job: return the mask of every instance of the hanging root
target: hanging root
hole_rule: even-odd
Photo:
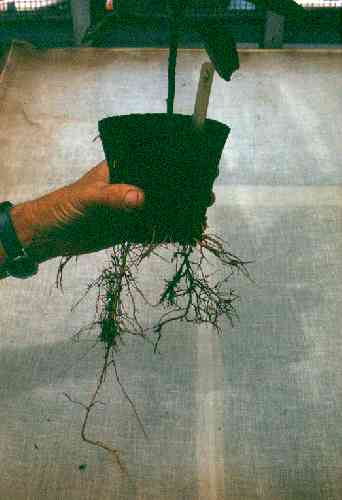
[[[101,388],[106,376],[107,368],[112,363],[108,361],[110,351],[107,347],[105,357],[105,362],[103,366],[97,386],[88,405],[86,405],[78,401],[74,400],[66,393],[63,394],[73,403],[81,405],[86,411],[81,430],[81,436],[83,440],[89,444],[100,447],[106,451],[110,454],[114,462],[118,464],[122,472],[126,475],[128,475],[127,469],[120,459],[118,450],[115,449],[102,441],[89,439],[86,435],[86,428],[88,420],[89,415],[92,409],[96,404],[100,404],[104,405],[104,403],[100,401],[96,401],[96,398]]]
[[[118,450],[100,440],[92,440],[86,436],[86,428],[90,412],[96,404],[106,404],[101,401],[96,401],[96,398],[100,391],[106,377],[107,371],[110,365],[114,365],[116,379],[121,388],[124,395],[131,405],[141,428],[146,439],[149,440],[148,436],[145,430],[141,420],[137,412],[136,407],[124,388],[119,377],[117,368],[112,350],[107,346],[105,350],[105,359],[97,385],[96,389],[93,394],[90,401],[87,405],[73,399],[66,393],[63,393],[67,398],[70,401],[83,407],[86,412],[82,425],[81,434],[82,439],[89,444],[102,448],[109,453],[114,463],[118,464],[122,473],[128,476],[128,472],[127,468],[120,459],[119,452]],[[109,361],[110,354],[112,354],[112,359]]]
[[[196,324],[211,324],[219,334],[223,333],[218,321],[222,315],[228,318],[233,327],[233,317],[239,318],[234,303],[239,297],[234,290],[224,288],[234,273],[239,272],[253,282],[246,266],[252,262],[244,262],[225,248],[226,242],[219,236],[205,234],[196,246],[172,243],[142,245],[127,242],[113,246],[110,266],[104,269],[99,277],[89,285],[83,297],[72,307],[72,311],[93,287],[97,285],[96,313],[98,317],[87,327],[87,331],[97,326],[101,327],[98,340],[105,344],[105,360],[96,389],[88,405],[74,401],[66,394],[69,400],[79,404],[87,411],[82,427],[82,439],[90,444],[103,448],[114,456],[122,471],[128,473],[119,459],[118,451],[102,442],[93,440],[86,437],[85,431],[90,411],[98,402],[96,398],[105,379],[107,370],[110,365],[114,366],[116,379],[133,409],[138,422],[146,438],[148,438],[136,409],[120,381],[114,359],[114,354],[119,348],[119,343],[124,344],[124,336],[128,334],[135,335],[153,344],[156,353],[164,329],[167,324],[178,320]],[[170,279],[164,280],[166,284],[156,304],[150,304],[138,284],[139,267],[143,260],[153,255],[173,265],[175,269]],[[138,314],[138,308],[136,302],[137,294],[141,297],[147,306],[167,309],[160,317],[158,322],[150,328],[144,328]],[[62,287],[62,275],[64,267],[71,257],[67,257],[59,266],[56,283]],[[155,251],[169,249],[171,245],[175,249],[170,260]],[[225,276],[214,284],[213,276],[220,271],[217,264],[222,266]],[[205,272],[204,263],[213,267],[217,270],[209,274]],[[148,336],[149,331],[157,335],[157,340],[153,343]],[[216,258],[215,263],[211,262],[209,258]],[[130,304],[131,312],[127,311]],[[76,335],[80,335],[81,329]]]
[[[244,262],[224,248],[224,240],[217,236],[205,235],[195,248],[189,245],[178,246],[170,262],[176,261],[176,271],[170,280],[166,281],[166,286],[160,298],[159,304],[164,304],[171,309],[162,315],[154,330],[158,335],[157,341],[154,347],[154,352],[156,352],[162,333],[162,329],[167,323],[180,320],[196,324],[210,323],[216,330],[219,335],[223,332],[217,320],[223,315],[228,318],[233,327],[233,317],[239,318],[233,302],[239,298],[232,289],[225,292],[221,289],[236,271],[240,271],[252,281],[246,266],[249,262]],[[228,269],[228,274],[214,285],[211,284],[212,276],[217,273],[219,269],[209,275],[204,272],[203,261],[210,265],[210,254],[217,258],[220,264]],[[200,260],[191,260],[196,249],[200,252]]]

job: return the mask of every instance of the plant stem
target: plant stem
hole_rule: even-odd
[[[169,18],[169,54],[168,77],[168,90],[167,109],[167,113],[169,116],[173,115],[174,102],[175,94],[175,82],[176,62],[177,58],[178,38],[179,38],[177,22],[176,17],[176,12],[175,8],[170,5],[168,6]]]

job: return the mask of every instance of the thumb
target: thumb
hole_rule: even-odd
[[[105,205],[114,209],[134,209],[142,206],[144,202],[144,192],[139,188],[133,185],[123,184],[114,184],[106,186],[102,191],[101,202]]]

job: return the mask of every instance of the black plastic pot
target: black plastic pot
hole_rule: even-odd
[[[143,208],[136,210],[131,214],[113,218],[116,234],[119,238],[118,242],[125,241],[137,243],[164,242],[178,242],[184,244],[196,244],[203,234],[206,213],[214,182],[219,173],[218,165],[230,130],[228,126],[214,120],[207,119],[200,130],[194,127],[191,115],[170,114],[134,114],[110,117],[101,120],[98,125],[105,155],[110,171],[110,182],[131,184],[144,189],[145,201]]]

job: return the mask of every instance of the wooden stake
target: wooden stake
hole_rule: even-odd
[[[202,64],[197,92],[194,114],[193,115],[193,123],[196,128],[201,128],[205,122],[208,108],[211,90],[215,69],[213,65],[209,62],[205,62],[207,63]]]

